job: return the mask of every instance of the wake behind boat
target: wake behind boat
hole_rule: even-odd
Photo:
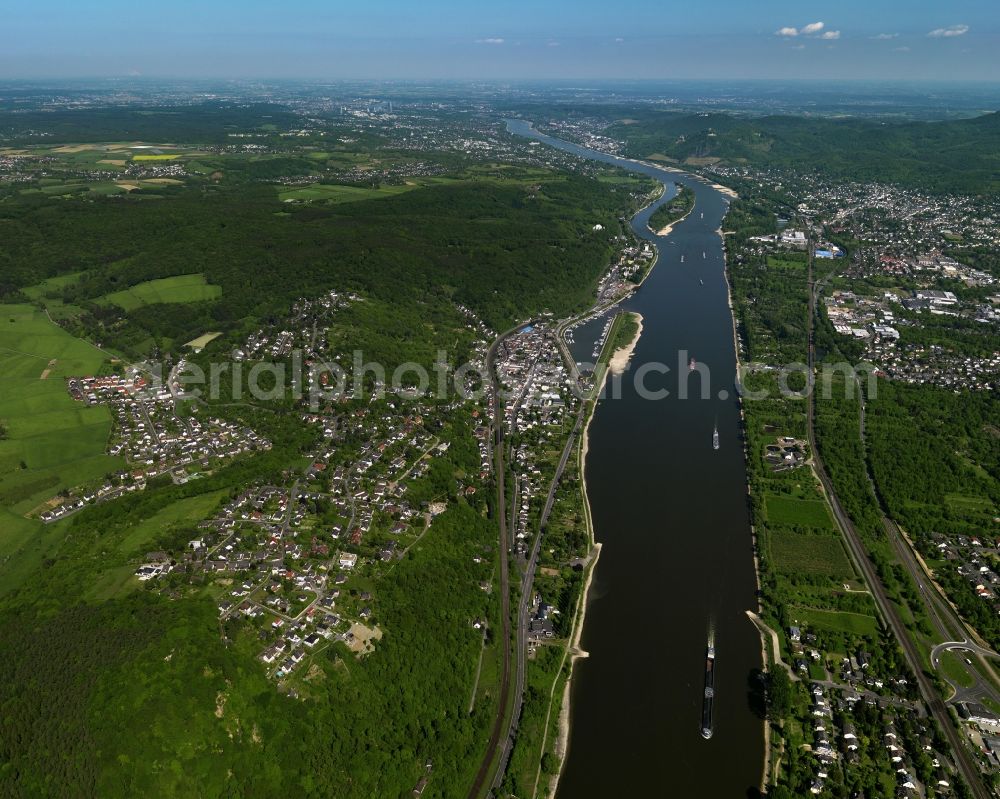
[[[719,439],[719,433],[716,425],[713,430],[713,449],[718,450],[720,446]]]

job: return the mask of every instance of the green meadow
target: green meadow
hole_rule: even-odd
[[[96,373],[106,356],[93,345],[76,338],[48,320],[43,312],[26,305],[0,305],[0,423],[5,431],[0,442],[0,558],[6,581],[14,580],[10,570],[44,550],[41,544],[48,532],[41,523],[24,515],[38,510],[59,491],[100,478],[123,467],[123,459],[105,455],[112,422],[107,406],[88,407],[71,399],[66,389],[65,377]]]
[[[204,274],[196,273],[146,281],[120,291],[105,295],[98,301],[115,304],[127,312],[146,305],[168,303],[184,303],[218,299],[222,293],[222,287],[207,283]]]
[[[307,186],[279,191],[278,195],[280,200],[285,201],[294,200],[305,201],[320,200],[332,203],[342,203],[374,199],[394,196],[416,188],[416,185],[395,185],[373,188],[339,185],[313,184]]]
[[[820,629],[851,634],[868,636],[875,638],[878,634],[878,623],[873,616],[863,614],[840,611],[829,611],[791,605],[788,609],[788,616],[799,623]]]
[[[778,525],[795,525],[825,529],[833,529],[833,522],[824,500],[800,499],[784,496],[768,495],[766,499],[766,514],[769,522]]]

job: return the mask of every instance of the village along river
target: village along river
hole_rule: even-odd
[[[756,608],[754,568],[739,407],[735,399],[736,358],[720,228],[729,198],[696,177],[618,158],[541,134],[523,120],[509,120],[508,130],[582,157],[619,166],[665,183],[664,197],[632,218],[633,232],[659,247],[659,260],[643,286],[621,306],[643,315],[643,329],[617,398],[602,399],[591,422],[585,471],[596,536],[603,546],[592,584],[580,646],[590,654],[576,663],[572,682],[569,751],[558,789],[558,799],[597,797],[698,797],[728,799],[756,794],[763,767],[763,723],[752,707],[753,673],[761,667],[761,641],[745,611]],[[672,197],[679,182],[695,191],[695,208],[667,237],[657,237],[646,228],[650,213]],[[710,627],[714,630],[716,654],[713,737],[706,741],[701,734],[706,642]],[[649,371],[644,378],[647,391],[668,390],[668,397],[642,398],[634,379],[638,369],[655,361],[669,366],[670,372]],[[713,426],[718,425],[720,449],[713,449]],[[687,361],[692,357],[705,366],[691,372]],[[680,398],[680,382],[687,385],[688,399]],[[703,381],[711,383],[703,400]]]

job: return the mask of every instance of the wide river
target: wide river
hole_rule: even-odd
[[[577,662],[573,676],[569,750],[558,792],[559,799],[595,797],[685,797],[711,799],[756,795],[763,767],[763,722],[752,708],[753,673],[761,667],[761,639],[745,612],[756,608],[754,568],[739,407],[734,398],[736,359],[720,228],[729,202],[725,195],[695,177],[625,160],[538,133],[526,121],[510,120],[508,130],[582,157],[617,165],[666,183],[664,197],[631,219],[635,234],[658,245],[659,261],[649,277],[622,308],[643,314],[643,331],[617,397],[601,400],[590,425],[586,478],[596,537],[603,545],[587,607],[581,645],[591,656]],[[695,209],[664,238],[647,230],[649,214],[675,194],[674,184],[685,184],[695,192]],[[709,628],[714,630],[716,653],[714,736],[706,741],[700,734],[706,643]],[[646,390],[668,389],[667,397],[649,398],[635,384],[636,371],[656,362],[670,368],[666,374],[646,368]],[[713,450],[711,433],[717,424],[721,447]],[[691,356],[700,364],[695,372],[687,367]],[[589,343],[577,359],[589,360]]]

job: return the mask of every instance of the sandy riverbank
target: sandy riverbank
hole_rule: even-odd
[[[667,236],[671,233],[676,224],[686,218],[687,214],[685,216],[669,224],[658,230],[655,230],[651,227],[647,226],[651,232],[660,237]]]
[[[589,496],[587,489],[585,468],[589,445],[589,427],[596,409],[596,400],[582,431],[578,460],[578,471],[581,481],[581,487],[588,538],[592,546],[586,567],[586,577],[579,601],[567,653],[570,659],[570,675],[564,688],[558,719],[558,735],[555,745],[555,753],[559,761],[559,768],[547,787],[546,796],[555,797],[560,777],[565,764],[569,744],[570,724],[572,672],[578,659],[588,657],[588,653],[579,646],[585,621],[587,605],[594,572],[600,555],[602,545],[595,540]],[[641,321],[640,327],[631,346],[633,347],[641,332]],[[598,389],[595,396],[599,396],[603,388],[603,384]]]
[[[733,189],[711,181],[707,181],[710,186],[721,193],[729,197],[734,199],[738,198],[738,193]]]
[[[641,335],[643,327],[643,317],[637,313],[632,313],[637,325],[636,331],[631,341],[626,345],[616,350],[609,359],[608,370],[612,375],[621,375],[626,369]]]
[[[567,651],[570,659],[570,676],[566,681],[561,702],[558,720],[558,734],[554,749],[560,765],[558,771],[550,779],[546,794],[549,797],[555,797],[559,781],[568,751],[570,730],[570,723],[572,672],[578,659],[589,657],[589,653],[579,646],[586,614],[586,607],[593,575],[601,550],[601,544],[593,541],[592,526],[588,523],[591,533],[592,548],[586,569],[587,573],[580,599],[573,634]],[[589,500],[588,503],[587,517],[589,521]]]

